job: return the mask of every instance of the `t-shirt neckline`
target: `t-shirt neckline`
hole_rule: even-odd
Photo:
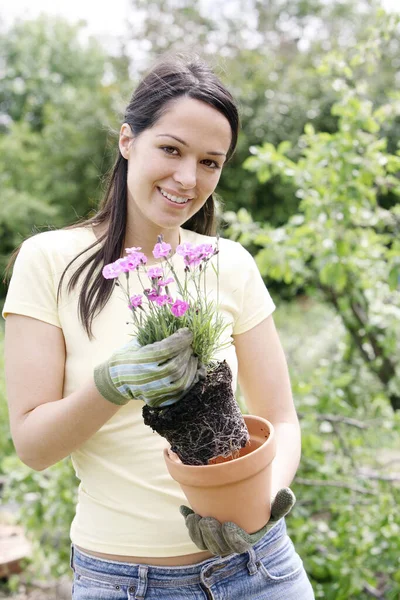
[[[186,230],[181,227],[179,229],[179,244],[182,244],[187,241],[187,234],[191,234],[189,230]],[[85,227],[89,233],[92,238],[96,241],[99,241],[95,233],[92,225],[88,226],[90,227]],[[175,252],[169,259],[175,261],[177,256],[180,256]],[[154,262],[149,264],[149,266],[156,266],[156,265],[161,263],[162,261],[160,260],[156,262]],[[147,257],[148,259],[151,257]]]

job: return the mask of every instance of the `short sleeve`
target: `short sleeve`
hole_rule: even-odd
[[[2,313],[4,318],[11,313],[32,317],[56,326],[61,327],[57,307],[57,286],[49,257],[45,248],[41,247],[40,239],[42,234],[30,238],[23,243],[17,256]]]
[[[254,259],[250,253],[238,243],[239,249],[240,261],[240,271],[242,275],[241,279],[242,285],[240,307],[233,328],[233,335],[244,333],[260,323],[266,318],[272,314],[275,309],[275,305],[263,280],[257,265]]]

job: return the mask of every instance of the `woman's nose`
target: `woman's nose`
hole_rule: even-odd
[[[176,182],[179,183],[182,188],[187,189],[191,189],[196,186],[197,170],[197,166],[196,162],[188,161],[182,161],[179,165],[175,172],[173,177]]]

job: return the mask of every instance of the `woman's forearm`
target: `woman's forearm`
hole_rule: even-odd
[[[293,480],[299,465],[301,454],[301,433],[299,424],[290,422],[280,422],[274,424],[276,440],[276,455],[272,465],[272,482],[271,497],[273,498],[279,490],[284,487],[289,487]]]
[[[26,413],[19,423],[13,437],[17,453],[21,460],[30,467],[36,470],[42,470],[54,464],[67,456],[93,435],[105,423],[115,414],[120,407],[104,399],[97,390],[92,379],[84,387],[62,399],[47,402]]]

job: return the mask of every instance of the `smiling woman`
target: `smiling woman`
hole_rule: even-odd
[[[174,250],[179,243],[179,226],[186,222],[202,208],[217,186],[221,173],[221,167],[232,143],[232,131],[227,118],[213,107],[203,101],[184,96],[170,101],[166,110],[154,125],[137,136],[133,134],[130,125],[124,124],[121,129],[119,145],[121,154],[128,162],[128,196],[126,245],[133,245],[133,241],[141,246],[146,255],[150,255],[158,234],[162,233],[165,241],[171,244]],[[213,158],[209,158],[211,154],[220,157],[218,162]],[[175,146],[164,146],[174,140]]]
[[[272,466],[271,518],[261,530],[252,532],[183,510],[184,520],[178,508],[187,502],[179,486],[168,474],[163,457],[166,442],[142,422],[143,393],[161,397],[160,407],[172,390],[183,398],[205,376],[192,330],[179,324],[178,330],[155,344],[138,342],[127,319],[133,306],[139,311],[143,272],[132,266],[128,304],[113,278],[102,277],[104,267],[121,264],[126,248],[129,262],[139,253],[144,266],[159,236],[163,236],[153,260],[158,261],[168,247],[172,269],[186,282],[187,268],[172,252],[177,249],[217,247],[214,193],[223,167],[234,152],[238,134],[238,112],[232,96],[206,64],[198,58],[169,57],[160,61],[146,76],[134,92],[121,125],[116,159],[103,202],[93,218],[65,229],[38,234],[25,241],[17,257],[3,313],[6,318],[6,382],[13,442],[21,460],[39,471],[70,455],[80,484],[76,514],[71,527],[74,600],[194,599],[212,598],[312,600],[313,593],[300,559],[286,533],[284,516],[295,503],[289,488],[300,459],[300,430],[294,406],[286,362],[272,318],[275,306],[252,257],[240,244],[220,237],[215,255],[219,269],[207,269],[203,287],[193,290],[218,305],[224,338],[214,359],[228,364],[232,377],[232,397],[239,379],[249,410],[273,423],[276,437],[276,457]],[[156,267],[145,270],[147,299],[151,299],[158,271]],[[175,281],[157,282],[165,287],[165,298],[176,295]],[[201,422],[189,432],[202,443]],[[211,399],[217,413],[221,404],[218,392]],[[97,375],[101,371],[107,386],[100,386]],[[115,387],[115,377],[119,382],[124,395]],[[175,310],[174,319],[183,315]],[[215,331],[216,321],[208,327]]]

